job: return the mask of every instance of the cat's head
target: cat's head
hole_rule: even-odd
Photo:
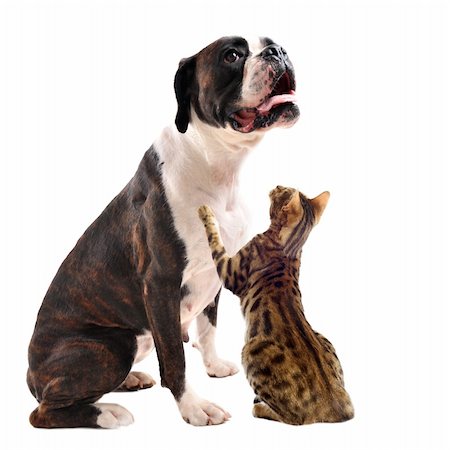
[[[295,189],[281,186],[278,186],[269,193],[271,202],[270,211],[271,229],[276,230],[280,242],[285,248],[285,252],[294,255],[300,250],[307,238],[312,228],[318,223],[323,212],[328,202],[330,194],[326,191],[312,199],[308,199],[305,195]]]

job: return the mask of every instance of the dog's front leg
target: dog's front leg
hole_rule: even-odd
[[[219,299],[221,290],[219,290],[213,303],[207,306],[197,318],[197,329],[198,337],[197,342],[192,345],[201,352],[201,354],[205,367],[209,376],[214,377],[224,377],[232,375],[238,372],[237,366],[231,362],[222,359],[218,357],[215,346],[215,337],[217,322],[217,312]]]
[[[183,419],[187,422],[194,425],[203,425],[220,424],[230,418],[230,414],[217,405],[199,397],[187,383],[185,377],[185,358],[183,346],[180,319],[180,290],[173,287],[173,281],[166,279],[157,279],[153,277],[151,282],[144,283],[144,297],[146,309],[159,361],[162,386],[169,388],[174,396]]]

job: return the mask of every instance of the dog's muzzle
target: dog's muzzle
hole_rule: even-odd
[[[262,102],[256,106],[239,108],[230,114],[230,122],[234,130],[246,133],[262,128],[266,128],[276,123],[281,126],[288,126],[293,125],[298,118],[300,114],[299,108],[296,104],[297,101],[295,89],[296,85],[294,72],[286,52],[280,45],[272,44],[263,49],[259,56],[265,62],[267,73],[267,80],[265,81],[270,87]]]

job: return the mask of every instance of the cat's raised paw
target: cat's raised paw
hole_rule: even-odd
[[[204,205],[199,207],[198,212],[199,218],[203,221],[201,222],[206,223],[209,221],[214,218],[214,214],[210,207],[206,205]]]

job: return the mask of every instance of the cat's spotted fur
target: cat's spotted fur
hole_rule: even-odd
[[[354,413],[350,398],[344,387],[343,372],[333,346],[328,340],[312,329],[305,317],[298,282],[301,251],[310,231],[318,221],[328,201],[329,193],[325,192],[311,201],[296,189],[279,187],[271,191],[271,226],[265,233],[257,235],[233,257],[228,256],[222,243],[213,212],[206,206],[199,208],[199,215],[205,226],[214,261],[221,279],[226,287],[240,297],[242,312],[246,321],[245,345],[242,351],[242,362],[249,382],[256,394],[253,414],[258,417],[280,421],[291,424],[308,424],[318,422],[339,422],[351,419]]]

